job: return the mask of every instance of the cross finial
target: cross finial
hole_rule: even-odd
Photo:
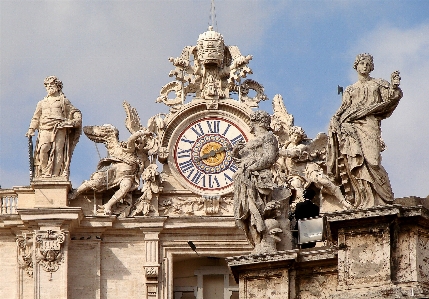
[[[212,27],[213,29],[215,26],[217,30],[216,10],[215,12],[215,0],[211,0],[211,4],[210,17],[210,22],[212,23],[208,25]]]

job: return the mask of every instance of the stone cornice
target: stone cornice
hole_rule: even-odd
[[[252,265],[264,263],[276,262],[283,261],[287,262],[296,261],[298,254],[299,250],[289,250],[287,251],[280,251],[275,253],[269,254],[265,254],[249,255],[230,257],[226,258],[227,263],[230,267],[248,265]]]
[[[45,208],[23,209],[17,209],[17,212],[20,216],[23,221],[44,220],[56,219],[73,220],[80,220],[84,217],[83,213],[82,208],[78,207],[66,207],[64,208]]]
[[[302,250],[298,252],[298,256],[297,261],[300,262],[304,262],[321,261],[331,259],[336,259],[338,254],[337,249],[329,247],[330,248],[314,248],[311,250],[306,251]]]
[[[331,223],[335,222],[351,220],[358,220],[370,218],[375,217],[395,215],[401,218],[410,217],[420,216],[429,219],[429,210],[421,205],[415,206],[405,206],[397,204],[392,205],[378,206],[363,210],[347,210],[339,212],[329,213],[325,214],[327,221]]]
[[[23,221],[21,219],[19,215],[15,214],[6,214],[0,216],[0,228],[12,228],[23,225]]]
[[[391,215],[398,215],[402,206],[394,205],[390,205],[386,206],[379,206],[368,209],[362,210],[346,210],[338,212],[331,213],[325,214],[328,222],[335,222],[348,220],[352,220],[368,218],[375,217]]]

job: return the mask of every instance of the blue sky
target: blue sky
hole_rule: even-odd
[[[374,56],[375,70],[371,75],[389,80],[392,71],[401,71],[404,96],[398,107],[390,118],[382,122],[383,138],[388,146],[383,155],[383,164],[387,171],[396,197],[414,195],[422,197],[429,195],[428,173],[429,121],[427,114],[429,107],[429,1],[255,1],[216,1],[215,29],[223,35],[227,45],[238,45],[243,55],[254,55],[250,65],[254,73],[249,77],[263,84],[270,100],[277,94],[282,94],[288,111],[295,116],[295,124],[304,128],[309,137],[315,137],[318,132],[326,132],[329,120],[341,103],[341,98],[337,94],[337,85],[346,86],[356,82],[356,74],[352,67],[355,55],[366,51]],[[172,80],[167,76],[172,67],[168,57],[179,57],[184,46],[195,45],[199,34],[207,30],[210,19],[210,1],[16,1],[1,0],[0,5],[0,183],[3,189],[29,184],[27,140],[24,136],[37,103],[45,96],[43,81],[49,75],[57,75],[64,83],[64,92],[74,105],[82,111],[84,125],[113,124],[119,129],[121,141],[130,136],[124,125],[125,115],[121,103],[126,100],[137,109],[144,124],[152,115],[168,111],[164,105],[155,103],[161,87]],[[89,177],[96,167],[98,156],[94,143],[83,135],[74,153],[71,166],[71,180],[74,188]],[[271,101],[266,101],[259,108],[272,112]]]

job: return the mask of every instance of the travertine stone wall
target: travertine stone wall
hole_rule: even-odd
[[[68,272],[69,280],[69,294],[71,298],[100,298],[100,276],[101,272],[100,257],[101,240],[93,239],[95,240],[71,240],[69,248],[69,258],[70,260]]]
[[[125,299],[142,297],[145,298],[145,289],[144,269],[143,269],[145,253],[145,245],[143,240],[143,236],[136,237],[128,236],[104,236],[100,254],[101,270],[101,298],[110,298]],[[128,241],[124,242],[125,238]]]
[[[6,231],[0,231],[0,255],[1,259],[0,276],[0,298],[8,298],[7,296],[11,296],[10,298],[16,298],[18,289],[17,287],[18,283],[18,272],[20,272],[20,279],[26,278],[22,276],[22,272],[18,270],[17,266],[16,243],[12,235]]]
[[[425,284],[429,287],[429,232],[428,230],[424,231],[419,231],[418,243],[417,252],[417,263],[418,273],[417,280],[420,281]]]
[[[243,298],[260,298],[283,299],[288,297],[289,291],[289,271],[286,269],[271,269],[264,271],[254,271],[244,274],[239,286],[240,290],[240,293],[246,293],[246,297]]]
[[[303,298],[314,299],[325,298],[329,296],[333,288],[337,288],[338,284],[338,274],[336,266],[328,266],[322,267],[319,265],[310,267],[296,271],[294,276],[295,282],[294,286],[291,289],[290,298],[295,298],[297,295]]]

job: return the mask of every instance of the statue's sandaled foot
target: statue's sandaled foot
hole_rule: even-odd
[[[111,209],[107,208],[106,205],[99,205],[97,211],[97,213],[99,213],[103,214],[107,216],[110,216],[112,213]]]

